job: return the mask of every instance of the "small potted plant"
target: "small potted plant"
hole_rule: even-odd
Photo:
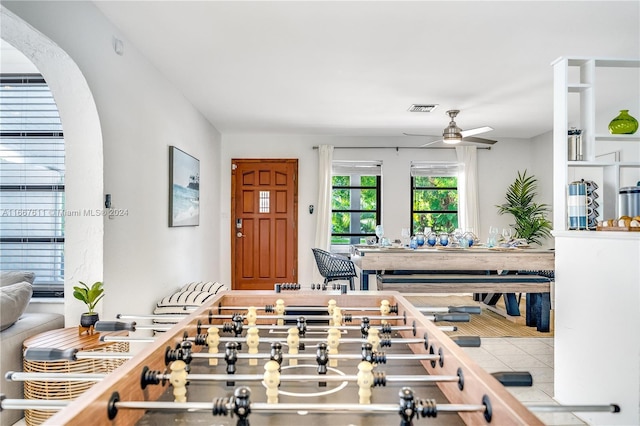
[[[83,282],[79,282],[82,286],[74,286],[74,290],[73,294],[75,298],[85,303],[88,308],[88,312],[82,314],[80,324],[83,327],[89,327],[94,325],[99,319],[98,313],[95,312],[94,309],[98,302],[103,298],[104,295],[103,282],[96,282],[90,287]]]

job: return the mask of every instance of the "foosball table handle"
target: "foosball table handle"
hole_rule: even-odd
[[[99,321],[95,323],[94,328],[97,331],[106,331],[104,332],[113,331],[136,331],[136,322],[131,322],[109,321]]]
[[[32,361],[40,361],[44,362],[57,361],[77,361],[76,355],[79,350],[75,348],[62,349],[48,348],[41,348],[35,347],[26,349],[24,355],[25,360]]]
[[[498,380],[503,386],[508,387],[531,387],[533,383],[532,375],[528,372],[524,371],[520,372],[516,371],[508,371],[504,372],[495,372],[491,375]]]
[[[470,317],[468,313],[454,313],[452,314],[438,314],[434,315],[435,320],[436,322],[440,321],[455,322],[468,322],[470,321]]]
[[[479,336],[452,336],[451,338],[458,346],[463,347],[480,347],[481,345],[481,340]]]
[[[460,313],[477,314],[481,314],[481,307],[479,306],[450,306],[448,307],[449,313]]]

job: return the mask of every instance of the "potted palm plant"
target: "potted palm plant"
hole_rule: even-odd
[[[82,314],[80,324],[83,327],[89,327],[94,325],[99,319],[98,313],[96,313],[94,309],[97,304],[104,296],[103,282],[96,282],[90,287],[85,283],[80,281],[81,286],[74,286],[74,290],[73,294],[75,298],[86,304],[88,308],[88,312]]]
[[[546,204],[538,204],[534,200],[537,195],[537,179],[533,176],[527,176],[526,170],[521,174],[518,170],[518,175],[514,182],[508,187],[506,194],[506,203],[497,206],[499,214],[512,214],[515,220],[515,224],[513,224],[515,231],[515,238],[523,238],[529,243],[541,244],[543,240],[551,235],[552,224],[546,217],[550,207]]]

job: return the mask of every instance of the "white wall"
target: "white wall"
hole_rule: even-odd
[[[531,139],[529,146],[529,153],[532,165],[529,171],[535,175],[538,180],[538,196],[535,201],[540,204],[546,204],[550,207],[547,216],[549,220],[553,221],[553,154],[552,150],[553,142],[553,134],[551,131]],[[554,237],[548,237],[541,246],[543,248],[554,248]]]
[[[340,147],[367,146],[384,147],[407,146],[411,143],[407,138],[373,137],[340,137],[301,135],[223,135],[222,154],[222,193],[220,209],[221,247],[221,279],[230,283],[231,275],[231,258],[227,249],[230,245],[231,231],[230,204],[231,158],[297,158],[299,162],[299,243],[298,247],[299,269],[298,281],[306,286],[312,282],[312,271],[316,268],[311,251],[314,240],[316,214],[308,214],[308,204],[317,204],[317,151],[312,148],[323,143]],[[334,160],[383,160],[383,223],[387,236],[400,238],[401,227],[409,227],[410,213],[410,190],[409,165],[412,160],[456,160],[455,150],[413,149],[334,149]],[[531,152],[530,141],[519,139],[502,139],[489,150],[480,150],[478,155],[480,188],[480,228],[477,232],[482,240],[486,240],[489,224],[503,228],[513,222],[511,216],[500,216],[495,206],[504,202],[504,195],[507,188],[517,175],[517,171],[532,170],[534,166]],[[535,149],[549,151],[540,155],[546,157],[551,156],[551,144],[549,139],[548,143],[541,141]],[[551,173],[538,179],[548,181],[545,185],[550,187]]]
[[[106,296],[102,305],[103,318],[111,318],[117,313],[149,313],[158,299],[188,281],[216,279],[219,275],[219,224],[218,207],[220,200],[220,134],[104,17],[90,2],[2,2],[5,6],[52,40],[72,58],[86,78],[98,111],[102,132],[104,155],[104,193],[112,194],[114,207],[128,210],[127,216],[104,220],[103,276],[75,276],[65,283],[66,294],[71,295],[71,287],[78,280],[89,281],[104,280]],[[174,145],[201,160],[201,217],[199,227],[168,228],[168,145]],[[68,327],[75,325],[83,307],[79,302],[68,298],[65,307]],[[101,190],[90,199],[76,199],[74,204],[84,209],[99,209],[104,196]],[[103,248],[85,244],[74,261],[82,262],[82,256],[91,257]],[[124,55],[118,56],[111,47],[114,35],[124,41]],[[77,236],[67,244],[82,244],[84,236]],[[68,191],[68,199],[72,200],[78,194]],[[67,162],[83,160],[69,157]],[[62,121],[66,131],[67,122]]]

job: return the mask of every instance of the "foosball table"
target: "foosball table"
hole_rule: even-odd
[[[74,401],[68,403],[45,424],[58,425],[163,425],[167,424],[266,425],[304,423],[308,425],[367,425],[458,424],[543,425],[532,412],[507,391],[499,381],[480,367],[426,315],[396,292],[319,292],[296,290],[279,292],[263,291],[227,291],[185,316],[179,323],[152,337],[144,348]],[[136,323],[117,323],[110,327],[133,330]],[[154,319],[150,315],[138,319]]]

